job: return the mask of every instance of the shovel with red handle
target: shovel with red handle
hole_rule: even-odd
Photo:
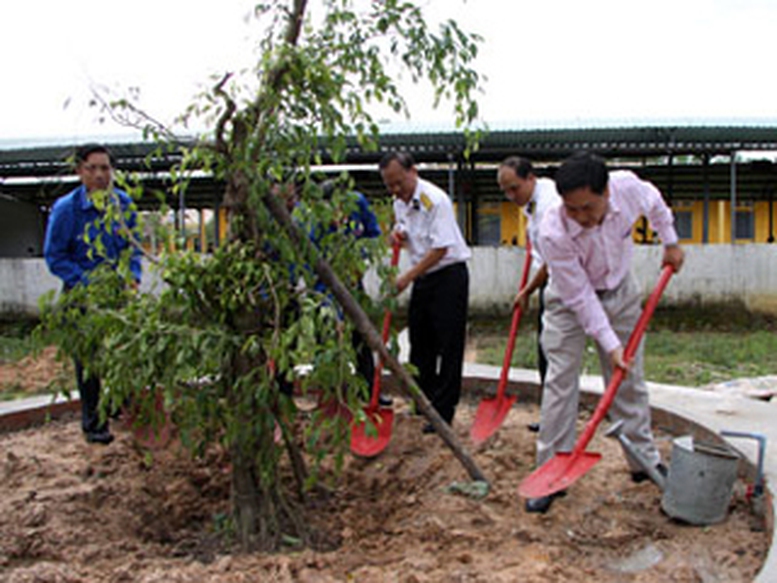
[[[475,445],[483,442],[499,429],[517,398],[516,396],[509,396],[505,394],[517,333],[522,313],[521,307],[516,304],[513,310],[513,316],[499,381],[495,397],[484,398],[479,405],[470,431],[470,436]],[[519,291],[523,290],[527,284],[531,261],[531,247],[530,242],[527,238],[526,252],[522,274],[519,286]]]
[[[571,452],[560,452],[522,481],[518,491],[519,495],[526,498],[536,498],[550,495],[567,488],[591,469],[601,458],[601,454],[584,451],[615,398],[618,389],[626,373],[622,368],[616,367],[609,383],[592,416]],[[648,323],[662,294],[674,271],[668,264],[664,268],[657,284],[650,296],[624,350],[624,361],[629,362],[635,354]]]
[[[164,397],[160,389],[135,397],[128,411],[127,418],[127,423],[131,430],[136,443],[145,448],[153,450],[164,449],[169,443],[172,438],[174,428],[170,413],[165,408]],[[144,409],[146,413],[150,418],[149,422],[142,422]]]
[[[374,457],[383,451],[387,446],[391,438],[394,415],[393,409],[379,406],[379,399],[381,390],[382,364],[382,359],[375,368],[371,397],[370,402],[364,411],[366,421],[354,421],[351,427],[351,451],[356,455],[364,457]],[[391,312],[387,310],[384,316],[382,338],[384,344],[388,343],[391,321]],[[400,245],[397,241],[392,247],[391,267],[395,267],[399,262]],[[374,426],[374,430],[368,433],[367,422]]]

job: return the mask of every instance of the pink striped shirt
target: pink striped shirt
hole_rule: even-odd
[[[671,211],[654,185],[642,180],[631,171],[612,171],[608,179],[609,199],[608,208],[601,224],[589,229],[584,228],[566,215],[563,205],[550,208],[540,226],[539,249],[549,268],[550,280],[565,305],[576,313],[578,320],[588,335],[594,338],[605,351],[610,352],[621,344],[612,328],[596,293],[617,288],[628,274],[633,254],[632,227],[640,216],[646,216],[664,245],[676,244],[678,240]]]

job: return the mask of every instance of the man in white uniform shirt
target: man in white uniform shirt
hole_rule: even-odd
[[[643,342],[630,362],[624,362],[624,348],[640,316],[642,295],[630,271],[633,251],[632,228],[638,217],[645,216],[658,233],[664,248],[662,263],[680,271],[684,256],[679,244],[672,214],[657,188],[629,171],[608,172],[603,159],[584,151],[567,159],[556,172],[555,182],[564,204],[549,210],[540,226],[539,245],[550,272],[541,342],[548,361],[548,368],[541,406],[541,424],[537,447],[537,465],[542,465],[559,452],[571,452],[576,438],[575,426],[578,412],[580,367],[587,335],[596,341],[605,384],[609,382],[614,366],[626,369],[628,373],[619,388],[609,412],[612,421],[623,420],[623,432],[660,473],[667,474],[653,440],[647,388],[643,376]],[[563,492],[526,500],[527,512],[546,512],[555,498]],[[648,480],[647,473],[627,455],[633,482]]]
[[[513,303],[525,311],[531,294],[538,290],[539,309],[538,314],[538,333],[537,344],[538,368],[542,387],[546,375],[547,363],[539,339],[542,329],[542,320],[544,309],[544,291],[547,280],[547,267],[540,253],[538,243],[539,226],[547,210],[562,203],[552,179],[537,177],[531,163],[528,159],[512,155],[500,163],[497,174],[497,182],[505,197],[520,207],[527,221],[527,235],[531,245],[531,252],[534,274],[525,287],[517,293]],[[536,431],[536,424],[532,424],[531,426]]]
[[[400,240],[410,257],[411,268],[397,276],[396,284],[398,293],[413,284],[409,308],[410,361],[418,370],[417,382],[439,414],[448,424],[452,423],[460,396],[468,304],[469,278],[466,263],[471,254],[456,221],[451,201],[447,194],[431,183],[420,178],[411,155],[404,152],[390,152],[383,157],[379,165],[384,184],[394,198],[395,225],[392,236]],[[425,433],[433,432],[433,427],[428,423],[424,428]]]

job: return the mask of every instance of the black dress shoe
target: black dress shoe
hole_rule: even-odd
[[[382,394],[380,394],[378,399],[379,405],[385,407],[389,407],[393,405],[393,398],[389,396]]]
[[[645,471],[641,471],[631,472],[631,478],[632,482],[637,483],[641,483],[647,480],[651,479],[649,474]],[[665,479],[668,475],[668,470],[664,464],[659,462],[656,466],[656,469]]]
[[[525,511],[528,513],[539,513],[543,514],[547,512],[555,499],[566,496],[566,490],[562,490],[549,495],[536,498],[528,498],[525,503]]]
[[[98,431],[88,432],[85,435],[86,441],[89,443],[98,443],[104,445],[108,445],[114,440],[114,436],[107,430]]]
[[[528,423],[527,428],[530,432],[537,433],[540,431],[540,424],[535,422],[536,423]]]

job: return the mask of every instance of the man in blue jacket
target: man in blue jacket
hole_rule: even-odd
[[[135,228],[136,214],[131,208],[132,200],[125,192],[113,187],[113,162],[111,154],[103,145],[92,144],[80,147],[76,153],[76,170],[82,185],[55,201],[47,225],[44,248],[44,254],[49,270],[62,280],[64,293],[80,285],[88,285],[91,273],[102,264],[117,265],[120,255],[131,247],[125,230]],[[101,421],[98,408],[101,390],[100,379],[93,371],[86,375],[82,361],[75,359],[76,378],[82,405],[82,429],[88,443],[110,444],[113,439],[106,419]],[[104,204],[119,204],[125,218],[124,225],[116,223],[105,224]],[[141,276],[140,250],[136,248],[131,252],[130,268],[135,286],[139,284]],[[101,204],[95,204],[99,199],[103,199]]]

